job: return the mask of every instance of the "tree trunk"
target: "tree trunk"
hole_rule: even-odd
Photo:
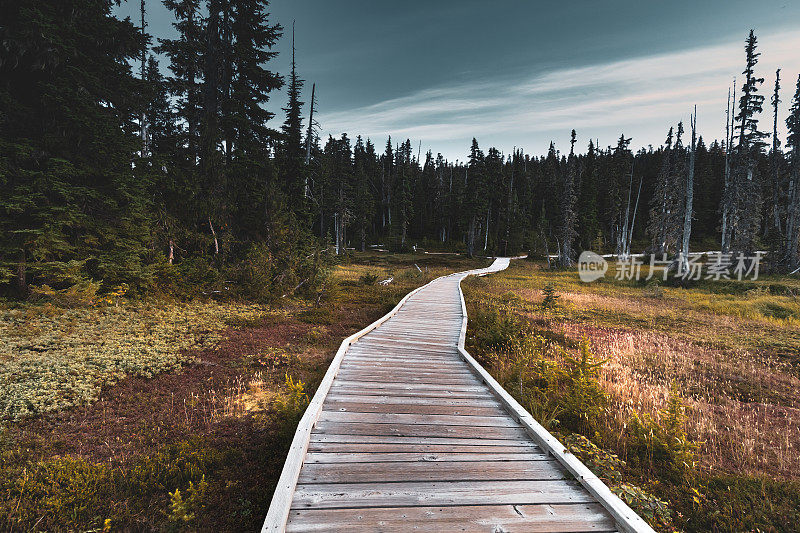
[[[140,117],[140,139],[142,144],[141,157],[147,157],[148,150],[147,135],[147,123],[145,109],[146,109],[146,105],[144,105]],[[147,45],[143,44],[141,57],[140,76],[142,81],[145,82],[146,74],[146,67]],[[141,34],[144,39],[146,28],[145,16],[146,10],[145,0],[141,0]]]
[[[782,237],[782,230],[780,217],[779,200],[779,186],[780,182],[779,175],[779,162],[778,153],[780,144],[778,136],[778,107],[780,102],[779,98],[780,80],[780,69],[776,70],[776,78],[775,89],[772,102],[774,111],[772,157],[773,168],[772,179],[772,196],[773,203],[772,207],[773,215],[773,224],[776,236],[782,243],[786,241]]]
[[[209,216],[208,221],[209,227],[213,237],[215,250],[215,255],[219,253],[219,244],[217,236],[210,217]]]
[[[790,176],[787,216],[786,237],[788,241],[786,262],[791,272],[795,269],[800,261],[798,257],[798,243],[800,236],[800,189],[799,177],[800,171],[795,167]],[[800,161],[800,149],[795,149],[794,161]]]
[[[696,150],[696,122],[697,118],[695,105],[694,115],[691,118],[692,137],[691,142],[691,149],[689,159],[689,166],[686,187],[686,196],[681,253],[680,259],[682,272],[687,272],[689,267],[688,263],[689,251],[689,243],[691,235],[691,230],[693,206],[693,192],[695,168]]]
[[[487,250],[488,246],[488,236],[489,228],[490,210],[490,206],[487,206],[486,222],[485,227],[484,252]]]
[[[633,169],[633,164],[632,166],[629,181],[629,187],[625,211],[625,216],[622,234],[621,236],[622,248],[622,254],[623,258],[627,259],[627,253],[626,249],[628,240],[629,220],[630,214],[630,206],[632,191]]]
[[[474,256],[474,246],[476,225],[477,223],[476,219],[476,215],[473,214],[470,220],[467,239],[467,253],[470,258]]]
[[[18,289],[21,295],[27,295],[28,291],[28,287],[26,277],[27,266],[26,261],[26,255],[24,249],[20,251],[20,252],[17,270],[17,283]]]
[[[728,105],[726,109],[726,138],[724,188],[722,202],[721,249],[721,253],[728,253],[730,249],[730,242],[731,222],[730,224],[731,211],[730,206],[732,194],[731,186],[731,160],[733,136],[734,133],[731,98],[731,92],[729,88],[728,99]],[[733,101],[735,104],[735,83],[734,81],[733,94]]]
[[[643,175],[640,179],[640,183],[638,189],[637,196],[634,208],[632,215],[631,224],[628,237],[628,241],[626,245],[626,256],[630,256],[631,252],[631,248],[633,235],[636,216],[638,210],[638,206],[640,198],[643,179]]]
[[[170,265],[172,265],[174,260],[174,240],[170,238],[169,243],[169,250],[168,261]]]
[[[338,212],[334,214],[334,220],[335,242],[335,254],[338,255],[340,254],[340,238],[339,233]]]

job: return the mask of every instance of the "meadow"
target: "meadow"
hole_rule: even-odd
[[[487,265],[487,260],[468,260],[449,254],[397,254],[372,252],[352,253],[332,263],[319,292],[305,299],[287,297],[266,303],[230,299],[153,297],[143,300],[117,295],[63,298],[41,296],[31,302],[0,302],[0,529],[7,531],[107,531],[128,530],[207,531],[260,529],[295,426],[342,339],[389,311],[410,290],[442,274]],[[386,286],[378,282],[393,278]]]
[[[797,526],[800,511],[800,333],[800,279],[767,275],[755,281],[618,281],[611,275],[593,283],[582,283],[575,270],[548,270],[542,263],[516,260],[508,270],[492,276],[464,281],[470,319],[468,346],[543,424],[562,436],[590,464],[598,456],[609,469],[607,480],[661,531],[785,531]],[[629,485],[642,492],[625,493]]]

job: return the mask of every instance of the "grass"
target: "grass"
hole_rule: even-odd
[[[342,339],[380,317],[412,289],[442,274],[486,265],[486,260],[469,260],[451,255],[354,253],[333,267],[321,291],[306,300],[286,298],[271,305],[210,301],[183,303],[166,300],[138,301],[119,298],[96,306],[79,301],[0,305],[0,529],[10,531],[108,531],[115,530],[214,531],[257,530],[263,520],[295,426]],[[393,277],[391,284],[364,283],[361,279],[367,272],[381,280]]]
[[[572,354],[585,338],[596,360],[603,361],[596,378],[605,398],[592,428],[572,424],[564,430],[584,434],[625,461],[625,476],[671,504],[675,526],[691,531],[783,531],[796,515],[796,502],[800,500],[800,338],[799,280],[787,277],[766,277],[754,282],[700,282],[687,286],[665,283],[606,280],[589,284],[580,282],[576,271],[549,271],[530,261],[515,261],[508,270],[489,277],[466,280],[464,287],[471,319],[496,312],[526,326],[516,334],[543,338]],[[643,439],[664,429],[676,390],[686,408],[682,423],[688,444],[696,445],[697,464],[689,478],[678,480],[667,474],[670,462],[653,469],[653,447],[643,446]],[[482,353],[495,374],[506,372],[508,353],[475,340],[478,330],[499,330],[501,339],[510,335],[503,328],[480,320],[469,330],[475,351]],[[543,358],[563,368],[566,360],[556,350]],[[557,422],[564,404],[549,407]],[[552,426],[547,413],[538,413]],[[541,305],[550,293],[549,306]],[[553,290],[559,296],[553,304]]]

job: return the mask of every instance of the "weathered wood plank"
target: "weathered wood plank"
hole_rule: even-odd
[[[457,375],[453,376],[442,373],[437,374],[431,373],[419,375],[409,374],[402,375],[402,381],[406,383],[416,384],[449,385],[477,385],[480,383],[476,378],[465,375]],[[391,372],[342,370],[340,373],[343,379],[359,381],[378,382],[386,382],[390,383],[397,382],[397,375]]]
[[[389,453],[379,453],[375,452],[363,453],[331,453],[326,449],[322,452],[308,452],[306,458],[305,464],[316,463],[376,463],[397,462],[412,463],[417,462],[421,463],[442,462],[509,461],[540,461],[547,460],[548,456],[540,451],[531,453],[527,452],[495,453],[456,453],[448,450],[440,453],[409,452]]]
[[[565,479],[565,471],[557,467],[554,462],[544,460],[538,461],[497,461],[490,458],[476,461],[427,461],[405,462],[352,462],[328,463],[306,462],[300,474],[298,484],[329,483],[387,483],[400,482],[487,481],[558,480]]]
[[[519,424],[508,416],[475,416],[427,415],[384,413],[356,413],[332,411],[325,410],[324,406],[320,415],[319,422],[357,423],[380,424],[390,425],[395,424],[438,424],[446,426],[460,426],[502,428],[520,428]]]
[[[348,443],[369,445],[376,444],[421,445],[439,445],[443,446],[456,445],[481,447],[482,446],[510,446],[539,448],[528,438],[516,439],[497,439],[480,437],[474,438],[432,437],[383,435],[352,435],[329,433],[313,433],[310,438],[310,443]]]
[[[478,533],[509,531],[524,531],[528,533],[599,533],[615,531],[614,523],[600,504],[568,504],[564,505],[482,505],[466,507],[403,507],[358,509],[294,510],[289,517],[287,532],[322,532],[362,530],[392,532],[419,531],[445,533],[465,532]]]
[[[395,414],[445,415],[450,416],[484,416],[504,417],[504,412],[499,406],[475,406],[463,405],[459,406],[428,404],[396,403],[391,404],[342,401],[326,401],[323,410],[335,412],[368,413]]]
[[[387,368],[375,366],[371,367],[366,367],[359,365],[346,365],[341,368],[339,375],[343,377],[364,375],[389,376],[394,376],[400,378],[412,378],[416,377],[423,378],[427,377],[432,378],[441,378],[458,380],[464,384],[476,384],[478,383],[473,374],[468,369],[456,369],[431,367],[427,368]]]
[[[440,398],[436,397],[432,398],[428,398],[413,396],[371,395],[349,394],[341,394],[337,392],[330,392],[325,403],[358,402],[387,405],[408,405],[412,404],[421,405],[461,406],[474,407],[500,407],[501,405],[497,400],[490,398],[485,398],[481,397],[477,398]]]
[[[352,442],[343,443],[331,442],[311,442],[308,449],[309,452],[317,452],[341,454],[346,453],[380,454],[395,453],[430,454],[456,453],[475,454],[516,454],[525,453],[536,454],[542,457],[548,457],[536,445],[516,446],[511,445],[505,446],[445,444],[380,443],[364,444]]]
[[[424,376],[418,377],[404,376],[403,381],[415,384],[424,384],[445,386],[456,385],[466,385],[480,383],[476,380],[467,378],[468,377],[454,377]],[[392,383],[392,373],[365,373],[343,372],[343,377],[349,380],[377,383]]]
[[[528,435],[519,427],[485,427],[430,424],[408,424],[390,423],[381,424],[358,422],[360,423],[346,423],[326,421],[319,421],[316,426],[317,431],[321,433],[332,433],[344,435],[388,435],[403,436],[436,437],[482,438],[493,439],[511,439],[528,440]]]
[[[394,391],[399,390],[415,391],[420,390],[438,390],[455,393],[459,392],[478,393],[486,397],[485,390],[482,383],[461,385],[457,384],[450,384],[446,388],[432,384],[408,383],[391,383],[369,382],[341,378],[337,378],[334,385],[340,387],[355,387],[361,390],[373,389],[377,391],[388,390]]]
[[[432,371],[430,370],[470,373],[470,369],[461,362],[455,361],[450,358],[446,360],[437,361],[433,361],[429,358],[421,358],[418,360],[412,360],[408,358],[390,360],[388,359],[376,359],[372,360],[355,358],[343,361],[342,368],[359,368],[382,369],[414,371]]]
[[[391,384],[374,382],[363,382],[362,385],[387,385],[389,386],[379,388],[363,386],[355,386],[336,384],[330,390],[336,394],[345,395],[359,395],[381,397],[390,394],[397,398],[421,398],[444,399],[486,399],[485,395],[478,392],[456,390],[452,391],[446,389],[442,386],[434,385],[413,389],[405,387],[392,387]]]
[[[297,509],[310,508],[321,509],[423,505],[430,506],[447,505],[534,504],[585,503],[594,502],[593,498],[574,481],[554,480],[550,481],[507,481],[500,483],[492,481],[419,482],[401,483],[304,484],[296,487],[292,507]]]

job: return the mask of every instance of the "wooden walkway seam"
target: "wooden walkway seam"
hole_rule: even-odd
[[[423,531],[654,532],[649,526],[537,422],[464,350],[467,316],[460,282],[469,275],[484,275],[507,268],[510,259],[498,257],[490,267],[440,277],[406,295],[390,313],[343,341],[298,426],[261,532],[298,531]]]

